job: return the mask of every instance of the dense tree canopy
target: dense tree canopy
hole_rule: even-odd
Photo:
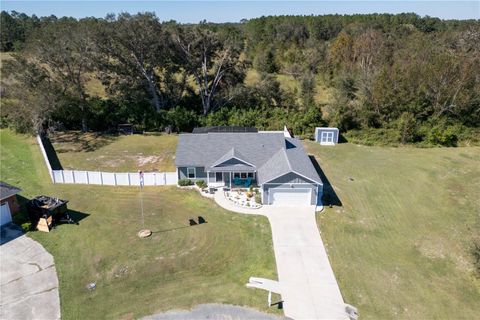
[[[162,22],[152,13],[111,15],[103,19],[40,18],[13,12],[1,12],[1,51],[15,51],[12,57],[3,63],[2,90],[2,123],[24,131],[39,129],[39,123],[45,126],[55,123],[74,129],[110,130],[123,122],[132,122],[141,130],[162,130],[166,128],[182,131],[200,125],[245,125],[268,129],[279,129],[285,124],[293,128],[296,135],[312,135],[315,125],[336,125],[343,131],[365,131],[377,130],[390,133],[398,143],[425,141],[443,144],[455,144],[455,134],[479,134],[480,119],[480,20],[448,21],[411,14],[392,14],[263,17],[236,24],[213,24],[204,22],[194,25],[184,25],[173,22]]]

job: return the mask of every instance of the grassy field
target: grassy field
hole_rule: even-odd
[[[1,130],[1,180],[23,188],[22,197],[45,194],[69,200],[69,208],[79,225],[60,225],[52,233],[30,232],[29,236],[38,241],[54,256],[60,283],[60,292],[62,319],[130,319],[170,309],[191,307],[197,304],[213,302],[252,306],[262,311],[281,313],[281,311],[266,308],[266,293],[260,290],[246,289],[245,284],[251,275],[276,279],[276,271],[272,247],[270,228],[266,218],[229,213],[194,191],[181,190],[173,187],[145,188],[141,194],[137,188],[121,187],[102,187],[75,185],[52,185],[34,138],[12,134],[9,130]],[[145,225],[154,232],[151,238],[139,239],[135,234],[142,228],[140,203],[142,197],[145,216]],[[203,216],[208,223],[190,227],[187,219]],[[92,281],[96,282],[97,289],[91,292],[85,288]]]
[[[177,135],[133,135],[125,136],[99,135],[90,133],[84,134],[77,132],[69,132],[67,133],[57,133],[51,138],[52,142],[62,166],[65,169],[87,170],[113,172],[135,172],[139,170],[146,171],[175,171],[174,161],[177,139]]]
[[[314,154],[343,205],[326,209],[317,219],[338,281],[345,299],[349,303],[358,307],[362,319],[475,319],[480,313],[480,279],[474,277],[473,257],[471,253],[473,238],[479,235],[480,227],[480,147],[429,149],[368,147],[349,144],[341,144],[334,147],[323,147],[309,141],[305,144],[310,153]]]

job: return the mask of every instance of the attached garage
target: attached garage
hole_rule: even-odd
[[[308,188],[269,188],[269,203],[273,205],[286,206],[303,206],[311,203],[312,194],[312,190]]]
[[[6,201],[5,203],[1,204],[0,209],[1,207],[0,221],[0,225],[2,226],[6,224],[11,222],[12,220],[11,214],[10,210],[9,205]]]

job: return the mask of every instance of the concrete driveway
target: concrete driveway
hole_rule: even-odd
[[[316,224],[314,207],[278,207],[270,206],[272,211],[268,216],[272,229],[273,241],[282,299],[284,300],[284,310],[286,316],[296,319],[348,319],[343,299],[336,280]]]
[[[13,319],[17,320],[30,319],[60,319],[60,306],[57,276],[53,258],[39,243],[24,235],[20,229],[12,224],[1,227],[0,266],[0,319]]]
[[[268,217],[272,230],[273,243],[279,280],[277,285],[282,297],[285,316],[295,319],[349,319],[345,304],[332,269],[318,229],[315,217],[315,206],[306,206],[284,207],[270,205],[257,209],[253,209],[238,207],[226,200],[222,192],[217,192],[214,197],[217,204],[228,210],[246,214],[258,214]],[[249,282],[249,286],[270,290],[268,284],[255,285]]]

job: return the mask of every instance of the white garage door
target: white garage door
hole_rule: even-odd
[[[270,204],[274,205],[291,206],[306,205],[310,205],[311,201],[311,189],[298,189],[290,188],[292,189],[287,189],[269,188],[269,199]]]
[[[1,225],[3,225],[12,221],[10,210],[8,203],[5,203],[1,205],[0,226]]]

